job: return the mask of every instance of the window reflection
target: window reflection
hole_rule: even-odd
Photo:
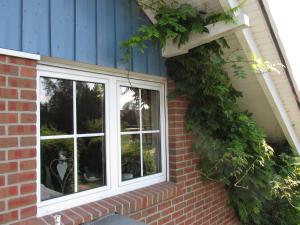
[[[141,176],[141,169],[140,148],[140,136],[136,134],[132,135],[122,135],[121,139],[122,159],[121,158],[122,164],[122,180],[127,180]]]
[[[154,134],[143,134],[143,142],[142,140],[143,146],[143,169],[144,175],[149,175],[161,172],[161,157],[160,140],[160,136],[159,132]]]
[[[105,149],[104,137],[93,137],[89,138],[78,138],[78,190],[81,191],[103,186],[106,184],[105,177],[106,172]]]
[[[140,124],[139,126],[140,121],[139,114],[139,89],[135,88],[125,87],[121,87],[120,111],[121,121],[121,130],[124,131],[135,131],[140,129]]]
[[[77,110],[77,133],[83,134],[88,133],[104,133],[104,119],[105,121],[104,112],[105,105],[104,98],[104,85],[100,84],[84,82],[76,82],[77,98],[76,96]]]
[[[41,141],[41,197],[42,200],[45,200],[54,198],[69,194],[74,192],[74,187],[73,152],[73,139],[60,139],[56,140],[47,140]]]
[[[73,134],[73,82],[68,80],[48,78],[40,78],[40,116],[41,126],[40,130],[42,135],[52,135],[53,133],[60,134]]]
[[[160,113],[159,106],[160,101],[159,100],[159,93],[158,91],[148,90],[143,90],[142,88],[141,93],[141,98],[142,116],[142,120],[143,130],[159,130]]]

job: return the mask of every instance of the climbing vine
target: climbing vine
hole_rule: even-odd
[[[286,143],[267,143],[266,136],[263,130],[258,127],[252,119],[250,113],[241,110],[236,101],[243,95],[233,87],[224,67],[229,64],[239,77],[245,76],[241,62],[246,62],[240,56],[235,60],[226,60],[223,50],[230,47],[223,38],[192,49],[186,54],[167,59],[166,63],[168,76],[175,81],[176,89],[171,96],[185,96],[190,100],[185,120],[186,127],[194,136],[193,151],[199,154],[200,160],[198,168],[203,178],[208,181],[222,182],[228,190],[231,204],[239,217],[242,224],[277,225],[299,225],[300,215],[299,207],[300,203],[300,176],[299,171],[300,159]],[[137,47],[142,53],[146,47],[145,42],[149,41],[163,48],[167,39],[172,38],[179,46],[187,42],[191,32],[209,32],[205,25],[219,21],[234,22],[233,15],[237,8],[232,9],[222,13],[207,13],[194,8],[187,4],[180,4],[175,1],[168,4],[160,0],[140,1],[140,6],[154,11],[157,24],[141,26],[138,33],[123,43],[123,47],[127,48],[129,55],[131,47]],[[273,65],[253,57],[249,62],[258,73],[273,69]]]

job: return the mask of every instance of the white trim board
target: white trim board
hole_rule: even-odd
[[[36,60],[40,60],[40,55],[36,54],[27,53],[19,51],[12,50],[1,48],[0,49],[0,54],[22,58]]]
[[[293,127],[293,125],[288,115],[284,105],[274,84],[271,78],[270,73],[266,72],[264,74],[255,75],[275,115],[286,137],[290,144],[294,146],[300,155],[300,144],[299,139]],[[236,32],[236,36],[240,43],[245,53],[248,57],[253,53],[261,59],[261,54],[258,48],[250,29],[249,28],[241,31]],[[221,5],[225,9],[232,8],[238,5],[238,2],[235,0],[219,0]],[[237,13],[241,13],[241,9]]]

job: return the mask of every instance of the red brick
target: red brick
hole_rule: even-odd
[[[25,90],[21,90],[21,99],[32,100],[36,100],[36,93],[35,91]]]
[[[36,149],[34,148],[28,148],[30,149],[25,149],[9,150],[8,153],[8,158],[9,160],[16,159],[23,159],[36,157]]]
[[[0,74],[13,75],[18,75],[19,71],[19,68],[17,66],[2,64],[0,64]]]
[[[3,212],[5,209],[5,201],[0,201],[0,212]]]
[[[32,102],[28,102],[14,101],[9,101],[8,104],[8,110],[11,111],[36,111],[36,103]],[[1,109],[1,105],[0,107]]]
[[[20,197],[12,199],[9,199],[8,202],[8,208],[11,209],[19,208],[19,207],[32,205],[32,204],[36,203],[36,196],[34,195],[29,195],[31,196]]]
[[[8,184],[13,184],[20,183],[24,182],[35,181],[36,177],[36,173],[35,171],[31,171],[29,172],[25,172],[14,174],[12,174],[8,175]]]
[[[21,114],[21,123],[36,123],[36,114]]]
[[[36,126],[34,125],[12,125],[8,127],[8,134],[11,135],[24,135],[35,134],[36,132]]]
[[[0,186],[4,186],[5,184],[5,177],[4,176],[0,176]]]
[[[17,78],[12,77],[8,78],[8,86],[10,87],[27,88],[35,89],[36,87],[36,81],[31,79]]]
[[[17,195],[18,191],[18,190],[17,186],[12,186],[10,187],[4,187],[0,188],[0,199],[1,199],[9,197],[13,197]]]
[[[0,111],[2,111],[6,110],[5,103],[5,101],[0,101]]]
[[[10,55],[9,59],[9,63],[13,64],[22,65],[32,66],[35,67],[36,65],[36,61],[34,60],[27,59],[15,57],[11,57]]]
[[[21,219],[23,219],[36,216],[37,212],[37,208],[36,206],[32,206],[30,207],[29,207],[21,209]]]
[[[5,126],[0,126],[0,136],[6,135],[5,134]]]
[[[0,87],[5,86],[6,86],[6,77],[5,76],[1,76],[0,74]]]
[[[16,89],[2,88],[0,88],[0,98],[5,99],[17,99],[18,97],[18,93]]]
[[[6,62],[7,57],[4,55],[0,55],[0,62]]]
[[[20,164],[20,169],[23,170],[29,170],[36,169],[36,160],[28,160],[24,161],[21,161]]]
[[[5,151],[0,151],[0,161],[4,161],[6,159],[6,155],[5,157],[6,154]]]
[[[8,223],[12,221],[14,221],[18,219],[18,211],[10,211],[12,212],[8,212],[6,213],[0,214],[0,224],[3,224]]]
[[[0,123],[16,123],[18,119],[18,117],[17,113],[0,113]]]
[[[20,145],[23,147],[26,146],[35,146],[36,144],[36,137],[32,136],[34,137],[21,137]]]
[[[0,163],[0,174],[3,173],[1,174],[5,173],[9,173],[17,171],[18,164],[16,163],[18,162],[8,162],[6,163]]]
[[[0,148],[13,147],[17,147],[18,145],[18,139],[14,137],[10,138],[6,137],[4,138],[0,138]]]
[[[34,68],[22,67],[21,70],[21,76],[26,77],[36,77],[36,69]]]
[[[23,194],[34,193],[36,190],[36,183],[32,183],[28,184],[22,184],[21,187],[21,194]]]

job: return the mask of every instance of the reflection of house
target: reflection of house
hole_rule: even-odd
[[[115,212],[128,215],[132,218],[152,224],[239,224],[232,209],[227,207],[228,199],[223,187],[216,183],[202,184],[196,169],[198,159],[189,151],[192,138],[184,129],[184,113],[187,103],[184,99],[167,100],[166,93],[174,89],[174,83],[166,78],[164,60],[159,49],[151,47],[143,54],[134,51],[129,67],[132,81],[128,83],[128,65],[120,62],[124,52],[119,43],[129,37],[140,25],[150,22],[146,15],[137,11],[137,4],[126,0],[25,0],[0,2],[0,186],[0,224],[54,224],[53,217],[48,215],[60,214],[65,225],[82,223]],[[249,109],[260,126],[264,128],[269,138],[275,140],[287,139],[299,151],[300,124],[299,101],[291,71],[287,66],[278,77],[267,73],[262,76],[249,76],[243,80],[232,79],[234,86],[244,92],[241,108]],[[266,60],[287,64],[284,52],[276,35],[276,29],[262,1],[248,0],[243,9],[250,19],[251,27],[243,30],[247,24],[213,26],[211,35],[195,38],[197,44],[225,35],[231,46],[242,49],[247,53],[254,52]],[[56,130],[41,132],[43,123],[40,114],[40,99],[51,100],[51,96],[44,96],[48,89],[54,90],[53,84],[43,85],[50,78],[61,84],[55,91],[66,99],[59,108],[55,108],[59,103],[52,101],[57,115],[70,123],[68,129],[57,127],[58,119],[50,121]],[[139,92],[137,98],[141,106],[142,91],[147,89],[151,95],[149,113],[124,109],[120,110],[121,86],[130,87],[132,84]],[[127,164],[130,179],[133,175],[132,164],[138,167],[135,179],[122,180],[122,143],[130,149],[136,148],[136,160]],[[72,158],[71,174],[66,181],[69,191],[62,191],[53,180],[60,175],[66,165],[59,157],[59,151],[65,151],[68,158]],[[192,2],[211,4],[211,8],[218,10],[235,1],[200,0]],[[52,160],[57,160],[52,181],[43,182],[43,177]],[[163,55],[168,56],[188,51],[188,47],[179,50],[170,43]],[[159,168],[149,175],[144,161],[148,156]],[[90,113],[90,117],[80,116],[89,114],[91,104],[102,107],[98,114]],[[131,125],[128,130],[120,131],[123,121]],[[88,126],[80,128],[84,119],[89,118]],[[95,84],[99,85],[98,89],[83,89]],[[83,92],[86,98],[83,102],[78,100]],[[50,199],[43,202],[43,195]],[[131,142],[136,137],[135,147]],[[147,125],[147,129],[143,127],[143,120]],[[123,142],[121,137],[127,135]],[[146,155],[147,148],[151,154]],[[138,131],[132,129],[136,125]]]

